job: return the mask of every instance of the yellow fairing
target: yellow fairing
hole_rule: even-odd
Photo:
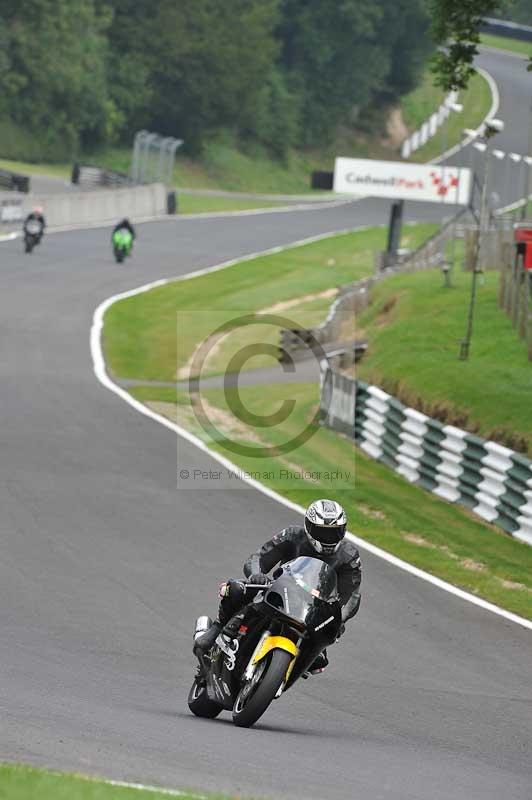
[[[254,656],[253,663],[257,663],[267,655],[271,651],[275,649],[281,649],[289,653],[294,657],[288,668],[286,678],[287,680],[292,669],[299,651],[296,645],[288,638],[281,636],[269,636],[263,643],[258,653]]]

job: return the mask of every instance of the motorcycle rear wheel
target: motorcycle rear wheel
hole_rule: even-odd
[[[208,718],[212,719],[218,716],[222,710],[221,705],[213,701],[208,697],[206,687],[199,684],[196,677],[189,692],[188,699],[188,705],[193,714],[199,717]]]
[[[245,686],[237,697],[233,709],[233,723],[240,727],[251,727],[261,717],[275,697],[281,685],[285,679],[286,673],[293,656],[284,650],[275,649],[269,657],[269,663],[254,689],[249,694],[245,695]]]

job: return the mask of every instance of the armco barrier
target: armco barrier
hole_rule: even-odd
[[[532,545],[532,460],[496,443],[468,433],[451,425],[446,425],[406,406],[377,387],[358,381],[350,380],[331,371],[327,365],[323,364],[321,384],[321,416],[324,424],[351,437],[371,457],[383,462],[412,483],[419,485],[446,500],[466,506],[476,515],[503,529],[517,539]]]
[[[87,225],[113,223],[124,217],[135,219],[164,215],[167,213],[167,194],[163,183],[102,191],[41,195],[29,195],[23,199],[23,213],[27,213],[36,205],[42,206],[49,227],[73,227]]]

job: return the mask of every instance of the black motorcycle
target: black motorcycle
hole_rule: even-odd
[[[243,584],[246,590],[259,590],[251,602],[226,625],[208,654],[195,650],[199,667],[188,697],[189,708],[196,716],[214,718],[223,710],[231,711],[236,726],[250,727],[261,717],[272,701],[290,688],[302,676],[307,678],[309,668],[319,653],[337,638],[341,625],[341,605],[338,598],[337,579],[334,569],[317,558],[300,557],[275,570],[270,586]],[[211,626],[209,617],[199,617],[196,624],[195,639]],[[239,631],[230,636],[228,631]]]
[[[42,239],[43,231],[42,227],[38,221],[30,220],[26,225],[24,231],[24,244],[26,253],[31,253],[34,247],[38,245]]]

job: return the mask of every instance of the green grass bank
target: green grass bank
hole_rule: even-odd
[[[527,358],[526,344],[520,340],[509,319],[498,307],[499,273],[489,271],[483,276],[477,293],[472,342],[469,361],[459,361],[459,343],[465,334],[472,274],[454,270],[451,288],[444,288],[441,273],[433,271],[391,277],[376,287],[372,294],[372,305],[359,317],[358,326],[369,341],[368,353],[359,366],[358,377],[381,386],[404,402],[448,422],[532,455],[532,366]]]
[[[323,293],[372,274],[374,252],[385,248],[386,228],[374,227],[300,246],[237,264],[227,269],[186,281],[177,281],[144,294],[131,297],[112,306],[105,316],[104,345],[107,361],[114,376],[143,380],[175,380],[178,370],[185,365],[196,345],[213,331],[213,313],[216,319],[216,326],[237,316],[275,307],[279,303],[292,303],[278,312],[305,324],[318,324],[326,315],[332,297],[318,297]],[[437,229],[434,224],[405,225],[402,245],[414,249]],[[182,333],[178,350],[176,333],[179,327]]]
[[[501,36],[484,33],[480,34],[481,44],[494,48],[528,56],[532,56],[532,42],[522,41]]]
[[[282,312],[314,324],[323,318],[332,298],[310,296],[372,272],[372,249],[382,246],[384,230],[374,229],[340,236],[245,263],[188,281],[174,283],[117,303],[105,315],[104,346],[108,363],[117,379],[127,377],[139,381],[130,391],[138,399],[202,438],[208,445],[285,496],[303,505],[317,496],[335,495],[349,510],[352,529],[371,542],[448,581],[526,617],[532,618],[532,549],[472,516],[466,509],[448,504],[412,485],[381,464],[371,460],[350,441],[316,425],[311,438],[286,454],[281,445],[312,421],[318,404],[318,386],[307,383],[244,387],[239,391],[246,411],[262,416],[274,413],[284,400],[295,402],[293,413],[277,426],[261,428],[246,423],[247,417],[233,415],[231,395],[215,387],[201,392],[219,431],[206,433],[197,421],[194,408],[197,398],[171,388],[146,384],[151,380],[173,380],[197,346],[221,320],[281,303],[299,302]],[[420,360],[420,387],[431,389],[432,375],[422,373],[425,360],[435,375],[446,362],[431,339],[449,341],[439,330],[452,297],[457,308],[455,317],[465,323],[465,309],[459,310],[467,289],[467,275],[462,288],[443,290],[439,271],[391,279],[382,283],[358,333],[370,337],[369,370],[375,367],[371,359],[386,349],[372,336],[389,332],[395,351],[389,362],[399,361],[414,346],[421,355],[412,355],[408,369],[417,376],[417,365]],[[404,328],[391,332],[398,299],[383,314],[381,310],[391,296],[409,294],[407,282],[399,290],[394,281],[416,281],[414,305],[406,308]],[[219,345],[208,372],[220,373],[236,350],[247,343],[244,330],[233,331],[235,342]],[[262,459],[226,451],[223,441],[224,436],[250,446],[272,446],[272,454]],[[483,395],[483,383],[476,385],[463,370],[456,375],[462,391]],[[412,247],[431,232],[432,226],[414,226],[406,231]],[[177,311],[192,313],[178,349]],[[486,347],[486,362],[475,366],[476,344],[470,364],[486,380],[492,367]],[[341,469],[342,477],[298,478],[297,470],[326,473]],[[503,402],[499,396],[493,410],[501,415]],[[484,288],[488,297],[491,276]],[[479,308],[483,308],[484,296],[479,298]],[[452,351],[456,359],[458,342]],[[448,389],[445,379],[439,385]]]
[[[492,97],[488,82],[481,74],[477,73],[472,77],[466,90],[459,93],[458,102],[463,105],[463,110],[459,112],[452,112],[436,134],[427,143],[412,154],[410,160],[417,162],[423,162],[430,161],[439,156],[443,152],[457,144],[464,138],[463,131],[466,128],[476,129],[487,115],[491,107]],[[429,111],[421,122],[425,121],[433,111]],[[434,111],[438,104],[431,109]]]
[[[194,413],[196,398],[169,388],[140,386],[130,390],[136,398],[193,433],[250,475],[289,499],[304,506],[317,497],[331,495],[345,506],[349,517],[350,529],[366,540],[436,576],[532,620],[532,548],[483,523],[461,507],[447,503],[410,484],[383,465],[370,459],[349,440],[315,424],[311,438],[291,452],[283,453],[281,447],[308,426],[316,411],[319,391],[315,383],[242,387],[237,399],[233,390],[211,389],[202,392],[202,402],[216,428],[215,434],[205,432]],[[266,417],[276,413],[283,402],[295,402],[294,410],[287,420],[278,425],[257,428],[246,424],[245,413]],[[226,450],[222,437],[245,446],[272,448],[272,454],[262,459]],[[239,419],[230,411],[236,401],[242,401],[245,411]]]
[[[101,780],[84,776],[37,769],[21,765],[7,764],[0,764],[0,800],[166,800],[173,795],[169,792],[146,790],[138,788],[116,786]],[[219,795],[208,795],[176,790],[175,796],[183,800],[230,800]]]

